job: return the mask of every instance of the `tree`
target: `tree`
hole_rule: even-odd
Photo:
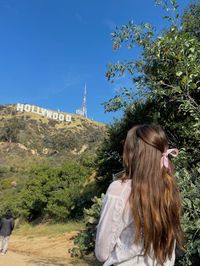
[[[185,10],[185,11],[182,18],[182,22],[183,28],[182,30],[189,33],[198,39],[199,42],[200,40],[200,4],[197,2],[192,2],[189,6],[189,8]]]
[[[191,4],[181,19],[177,11],[178,5],[175,0],[167,1],[157,0],[157,4],[161,5],[169,14],[164,17],[170,24],[169,28],[162,33],[157,35],[152,25],[148,24],[135,25],[132,21],[113,32],[113,48],[118,49],[125,43],[130,50],[135,44],[141,49],[140,59],[136,60],[128,60],[108,65],[107,77],[112,83],[117,78],[125,75],[130,78],[133,83],[132,89],[124,87],[119,89],[119,93],[112,99],[105,104],[106,111],[115,111],[123,108],[124,113],[123,118],[116,121],[110,126],[108,135],[98,153],[97,163],[98,167],[98,182],[101,182],[100,186],[103,193],[112,180],[112,174],[122,170],[122,159],[123,141],[129,128],[137,124],[146,123],[155,123],[159,124],[166,130],[172,145],[180,149],[180,155],[175,161],[177,171],[176,175],[180,186],[183,197],[183,216],[182,223],[186,236],[186,254],[180,263],[185,266],[192,265],[196,266],[199,265],[200,255],[200,203],[200,190],[199,183],[200,163],[199,153],[200,125],[199,107],[200,95],[200,54],[199,31],[200,16],[199,15],[200,3]],[[95,235],[96,223],[93,228],[90,223],[84,232],[80,233],[75,240],[75,244],[78,245],[78,250],[86,254],[92,250],[92,240],[90,232]],[[93,207],[88,212],[88,217],[94,221],[98,218],[98,213],[93,213]]]
[[[84,185],[87,177],[91,174],[91,170],[83,166],[76,162],[68,162],[63,165],[59,167],[41,166],[33,168],[29,173],[30,177],[24,188],[22,189],[21,193],[21,197],[19,203],[21,211],[23,216],[26,220],[31,221],[38,218],[45,218],[51,220],[62,222],[67,220],[70,218],[74,218],[82,215],[84,206],[79,201],[84,191]],[[75,213],[74,208],[76,211]]]
[[[200,161],[199,144],[200,134],[200,75],[199,71],[200,67],[200,53],[199,30],[200,18],[199,13],[200,7],[199,3],[191,4],[181,19],[177,11],[178,5],[174,0],[169,1],[160,1],[160,3],[170,14],[164,17],[170,22],[170,27],[158,36],[152,25],[148,24],[135,25],[132,21],[113,32],[113,48],[118,49],[125,43],[130,50],[134,45],[140,46],[141,52],[139,60],[128,60],[108,65],[107,76],[108,80],[114,82],[116,77],[120,77],[125,74],[130,78],[133,83],[132,88],[120,88],[118,94],[104,105],[107,111],[114,111],[120,109],[124,109],[124,117],[120,120],[114,123],[110,128],[110,135],[104,144],[99,154],[99,174],[104,182],[104,192],[105,190],[105,183],[111,182],[113,170],[122,168],[121,160],[122,144],[119,148],[119,144],[126,136],[126,131],[134,125],[147,122],[160,124],[167,132],[170,139],[171,145],[178,147],[180,150],[180,156],[176,161],[177,170],[177,175],[183,197],[183,227],[185,231],[187,239],[186,247],[187,251],[183,264],[186,265],[199,265],[200,255],[199,242],[200,244],[200,203],[200,189],[199,185]]]

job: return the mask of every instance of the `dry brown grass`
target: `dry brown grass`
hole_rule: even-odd
[[[67,224],[60,224],[51,225],[45,224],[36,226],[32,226],[28,224],[25,224],[18,229],[16,229],[11,237],[9,249],[19,254],[24,254],[36,259],[44,260],[44,262],[55,263],[51,265],[71,266],[73,265],[82,266],[97,266],[99,265],[92,256],[89,257],[84,260],[77,258],[71,258],[68,250],[74,246],[73,241],[73,237],[78,233],[78,229],[80,230],[84,228],[83,223],[69,223]],[[72,230],[76,228],[76,231]]]

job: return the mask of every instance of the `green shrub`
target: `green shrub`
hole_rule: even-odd
[[[77,208],[76,203],[81,196],[81,192],[83,191],[84,184],[87,178],[91,174],[91,170],[81,165],[77,162],[66,162],[64,166],[58,167],[52,167],[48,166],[36,168],[32,169],[30,173],[30,178],[25,187],[21,192],[21,206],[22,214],[24,218],[30,221],[35,219],[39,217],[43,217],[57,221],[63,222],[70,218],[73,218],[72,215],[73,210],[76,209],[76,213],[79,212],[79,216],[83,209],[83,205],[79,205],[79,208]]]
[[[200,162],[194,167],[188,170],[188,163],[191,161],[189,157],[186,153],[184,149],[179,152],[179,157],[175,160],[177,171],[176,175],[181,192],[183,209],[182,222],[182,226],[185,233],[185,238],[186,245],[185,243],[186,252],[184,257],[182,261],[182,265],[188,266],[189,265],[199,265],[200,257],[200,196],[199,198],[200,192],[200,181],[199,177],[200,173]]]
[[[102,200],[104,196],[102,193],[101,198],[94,197],[92,201],[93,201],[93,205],[88,209],[84,209],[84,219],[86,226],[85,230],[82,230],[74,239],[74,241],[75,247],[70,250],[69,251],[72,257],[83,256],[87,255],[95,251],[94,250],[94,249],[96,234],[97,227],[100,215],[100,212],[102,204]]]

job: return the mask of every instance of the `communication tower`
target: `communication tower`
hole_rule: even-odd
[[[77,109],[76,111],[76,115],[77,114],[86,118],[87,118],[87,109],[86,94],[86,85],[85,83],[84,91],[84,95],[82,104],[81,109]]]

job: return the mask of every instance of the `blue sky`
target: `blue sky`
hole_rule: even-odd
[[[153,0],[30,0],[0,0],[0,104],[13,103],[28,103],[38,105],[42,107],[73,113],[82,105],[84,84],[87,83],[87,104],[89,117],[95,120],[108,123],[112,122],[113,117],[119,117],[119,113],[105,113],[102,103],[115,95],[115,91],[119,82],[123,85],[128,81],[122,80],[112,84],[105,79],[106,65],[126,58],[130,59],[138,57],[138,50],[134,48],[130,50],[122,49],[116,52],[112,50],[111,34],[115,28],[132,20],[137,23],[144,22],[149,22],[156,26],[158,30],[165,26],[162,17],[164,13],[161,8],[155,7]],[[191,2],[186,0],[179,0],[181,11]]]

